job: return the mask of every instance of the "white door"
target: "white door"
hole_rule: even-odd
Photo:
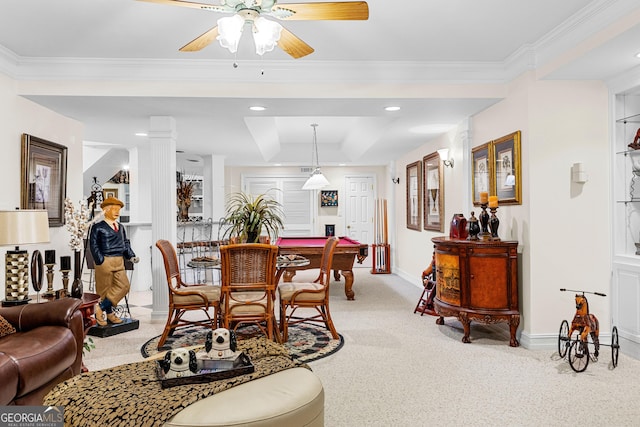
[[[373,219],[375,192],[374,187],[374,180],[373,176],[345,176],[345,197],[346,201],[345,214],[345,234],[351,238],[360,242],[370,245],[373,243]],[[371,255],[361,265],[371,268]]]

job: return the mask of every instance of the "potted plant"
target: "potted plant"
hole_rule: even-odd
[[[236,238],[240,241],[250,243],[254,243],[259,242],[260,236],[263,231],[266,232],[270,240],[277,238],[279,232],[283,227],[283,213],[281,204],[266,194],[255,196],[241,192],[230,194],[227,201],[226,215],[224,221],[228,227],[225,232],[225,238]]]

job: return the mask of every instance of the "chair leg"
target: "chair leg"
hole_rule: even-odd
[[[282,301],[280,303],[280,312],[281,310],[280,319],[280,327],[282,336],[282,340],[285,344],[288,340],[288,320],[286,312],[287,312],[287,306],[286,302]]]
[[[333,339],[339,339],[339,336],[336,330],[331,317],[330,312],[328,308],[323,306],[322,311],[324,315],[326,325],[328,330],[331,332]]]
[[[163,332],[159,340],[157,348],[160,349],[165,343],[169,335],[171,334],[174,327],[172,329],[172,326],[174,323],[175,310],[172,310],[168,315],[167,321]]]

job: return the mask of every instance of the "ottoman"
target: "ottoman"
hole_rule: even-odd
[[[304,368],[291,368],[239,385],[198,401],[182,410],[165,423],[164,427],[191,426],[256,426],[283,427],[324,426],[324,391],[321,382],[313,372]]]

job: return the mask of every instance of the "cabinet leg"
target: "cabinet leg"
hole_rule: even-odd
[[[518,315],[514,315],[510,317],[509,325],[510,329],[510,346],[513,347],[519,347],[519,343],[516,337],[517,328],[518,328],[520,321],[520,316]]]
[[[436,324],[439,325],[443,325],[445,324],[444,319],[444,317],[440,316],[440,318],[439,316],[437,320],[436,318]]]

